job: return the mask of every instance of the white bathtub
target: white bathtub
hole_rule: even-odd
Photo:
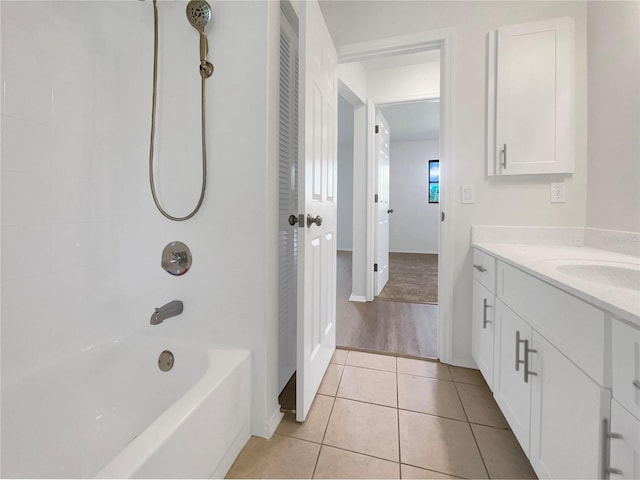
[[[52,478],[107,477],[112,478],[139,477],[190,478],[223,477],[250,436],[250,354],[248,350],[205,347],[150,335],[137,334],[127,339],[110,341],[85,349],[80,353],[49,363],[46,368],[27,376],[2,390],[2,446],[1,477],[45,477]],[[176,359],[171,371],[162,372],[156,363],[162,350],[170,350]]]

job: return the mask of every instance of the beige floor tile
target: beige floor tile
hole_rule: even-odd
[[[356,351],[349,351],[346,363],[348,365],[389,371],[394,372],[396,371],[396,358],[397,357]]]
[[[344,369],[338,390],[337,395],[339,397],[393,407],[397,407],[397,401],[396,374],[392,372],[356,367],[347,365]]]
[[[399,461],[398,442],[398,430],[397,409],[339,398],[336,398],[323,443],[328,445],[397,462]]]
[[[471,425],[487,469],[491,478],[502,479],[533,479],[537,478],[529,462],[512,432],[508,430],[478,425]]]
[[[340,349],[336,349],[332,358],[331,363],[342,364],[343,366],[346,362],[347,357],[349,352],[348,350]]]
[[[251,437],[232,466],[226,478],[311,478],[320,448],[319,444],[314,443],[276,434],[269,440],[256,437]]]
[[[446,380],[452,380],[448,365],[437,362],[397,357],[397,372],[407,374],[426,377],[435,378]]]
[[[344,367],[345,366],[341,365],[330,363],[318,390],[318,393],[331,396],[335,396],[337,391],[340,380]]]
[[[470,428],[468,423],[435,416],[400,410],[399,417],[402,462],[427,469],[467,478],[487,478],[487,474]]]
[[[402,464],[401,467],[401,479],[422,479],[426,480],[449,479],[456,479],[461,478],[442,473],[424,469]]]
[[[464,383],[487,386],[487,385],[479,370],[453,366],[448,366],[453,379],[456,382]]]
[[[398,404],[399,408],[466,421],[467,420],[454,383],[449,381],[435,379],[402,374],[398,374]]]
[[[321,443],[327,426],[334,400],[334,397],[322,395],[317,395],[314,400],[310,409],[304,422],[300,423],[295,420],[295,414],[291,413],[286,413],[276,431],[276,433],[314,442]]]
[[[372,457],[327,446],[322,446],[314,475],[314,478],[321,479],[337,479],[341,478],[348,479],[399,479],[399,464],[397,463]]]
[[[508,428],[508,424],[494,399],[492,394],[488,387],[459,383],[456,385],[465,411],[470,422],[502,428]]]

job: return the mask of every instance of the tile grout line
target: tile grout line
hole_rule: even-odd
[[[402,469],[401,467],[402,463],[401,442],[400,419],[399,397],[398,366],[398,357],[395,357],[396,369],[395,375],[396,383],[396,416],[397,420],[398,442],[398,478],[402,480]]]
[[[454,382],[455,389],[461,404],[464,412],[467,419],[467,424],[472,434],[473,439],[479,454],[484,467],[487,478],[491,478],[489,474],[487,466],[483,455],[481,451],[476,437],[470,422],[463,402],[456,382]]]
[[[314,468],[312,472],[311,478],[312,480],[315,476],[316,471],[322,449],[322,446],[325,446],[324,441],[329,424],[337,398],[337,395],[344,372],[346,366],[346,362],[348,359],[348,353],[345,360],[336,389],[335,395],[332,396],[333,400],[331,408],[327,422],[324,429],[323,435],[320,442],[320,448],[318,452],[318,456],[315,463]]]

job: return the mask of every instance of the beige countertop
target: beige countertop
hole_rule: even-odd
[[[640,327],[640,257],[617,253],[606,250],[581,246],[555,245],[538,245],[480,242],[474,242],[473,246],[505,262],[581,299],[613,314],[614,317],[628,321]]]

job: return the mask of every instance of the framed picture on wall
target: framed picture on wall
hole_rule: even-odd
[[[439,203],[439,160],[429,160],[428,165],[429,176],[428,191],[428,199],[429,203]]]

